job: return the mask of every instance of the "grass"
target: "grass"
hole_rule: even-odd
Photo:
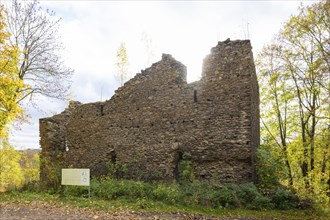
[[[68,195],[55,194],[51,194],[43,192],[30,192],[22,191],[24,192],[13,191],[0,194],[0,203],[29,204],[36,202],[40,203],[44,203],[57,206],[62,206],[76,208],[83,208],[92,210],[115,211],[121,210],[147,212],[156,212],[160,213],[165,212],[169,212],[194,213],[212,216],[241,217],[271,218],[284,219],[329,219],[329,217],[322,213],[318,213],[317,211],[309,209],[305,210],[266,210],[258,211],[254,210],[236,209],[216,208],[218,209],[211,208],[207,208],[200,206],[192,206],[172,204],[168,204],[161,201],[152,201],[144,198],[130,199],[120,198],[109,200],[101,199],[96,197],[86,198]]]

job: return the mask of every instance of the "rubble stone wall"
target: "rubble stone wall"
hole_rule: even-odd
[[[178,166],[182,160],[188,160],[192,162],[194,174],[197,179],[206,180],[216,179],[222,183],[232,182],[238,183],[255,181],[255,158],[256,150],[259,144],[259,93],[251,46],[249,40],[237,41],[227,40],[218,44],[204,60],[201,81],[188,84],[186,80],[186,67],[171,56],[163,53],[162,59],[137,75],[118,89],[110,100],[106,101],[79,105],[75,104],[58,115],[40,120],[40,130],[42,155],[55,155],[60,151],[64,156],[59,158],[65,167],[90,168],[92,176],[107,175],[109,164],[132,164],[145,174],[141,178],[153,178],[171,181],[178,178]],[[57,160],[52,156],[47,157],[51,160]],[[45,179],[47,175],[40,176]]]

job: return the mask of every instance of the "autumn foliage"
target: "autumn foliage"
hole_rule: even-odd
[[[330,76],[330,3],[322,1],[306,7],[301,6],[297,14],[292,16],[269,44],[265,45],[264,50],[258,55],[257,63],[261,96],[262,143],[259,152],[260,162],[259,166],[261,183],[267,186],[277,184],[285,184],[300,195],[310,197],[318,204],[325,207],[329,205],[330,187]]]
[[[16,101],[20,98],[17,90],[25,87],[24,82],[17,76],[18,68],[19,56],[19,52],[16,47],[10,45],[9,42],[10,33],[6,31],[5,12],[4,7],[0,5],[0,138],[6,138],[8,134],[7,126],[12,122],[22,117],[24,112],[22,106]]]

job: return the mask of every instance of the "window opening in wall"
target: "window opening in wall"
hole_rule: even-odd
[[[114,164],[116,163],[117,157],[115,151],[112,151],[111,154],[111,163]]]
[[[174,176],[176,181],[179,181],[179,167],[181,162],[183,158],[183,153],[179,151],[176,156],[175,163]]]
[[[104,109],[104,106],[102,105],[100,106],[101,116],[105,115],[104,114],[104,110],[103,112]]]
[[[194,90],[194,102],[197,102],[197,90]]]
[[[108,164],[108,169],[109,175],[113,177],[118,178],[118,172],[116,168],[116,166],[117,156],[115,151],[111,151],[110,154],[110,158],[109,158],[110,160]]]

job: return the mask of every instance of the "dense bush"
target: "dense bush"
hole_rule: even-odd
[[[280,209],[285,210],[297,208],[299,207],[299,199],[296,195],[281,187],[278,188],[278,189],[271,194],[271,200],[273,204],[274,204],[276,209]]]
[[[100,198],[109,199],[125,198],[130,199],[146,198],[150,197],[150,192],[152,191],[152,187],[150,184],[144,183],[140,181],[124,180],[116,180],[109,178],[104,178],[98,182],[96,181],[92,181],[92,183],[93,195],[94,195]]]
[[[167,185],[163,183],[159,183],[153,188],[152,195],[153,198],[158,201],[162,201],[169,204],[175,204],[181,201],[182,200],[181,195],[182,197],[182,193],[181,190],[177,184]]]
[[[23,191],[37,192],[41,191],[40,188],[41,188],[40,185],[40,181],[38,181],[34,180],[36,181],[31,181],[24,184],[20,190]]]
[[[100,180],[91,180],[91,196],[108,200],[123,199],[137,203],[141,207],[148,207],[148,203],[155,201],[159,201],[168,204],[176,204],[188,206],[200,206],[210,208],[238,208],[258,210],[267,209],[279,209],[283,210],[299,208],[299,200],[297,196],[283,188],[268,190],[267,193],[262,193],[255,185],[250,183],[238,185],[234,184],[230,184],[221,186],[210,185],[196,181],[182,185],[176,183],[168,184],[159,182],[147,183],[141,181],[125,180],[118,180],[107,177]],[[70,186],[66,186],[63,191],[64,195],[80,196],[84,197],[88,195],[88,191],[87,187]]]
[[[88,188],[85,186],[62,186],[62,188],[58,191],[56,192],[55,190],[55,193],[61,193],[63,195],[70,195],[80,197],[88,197]]]

